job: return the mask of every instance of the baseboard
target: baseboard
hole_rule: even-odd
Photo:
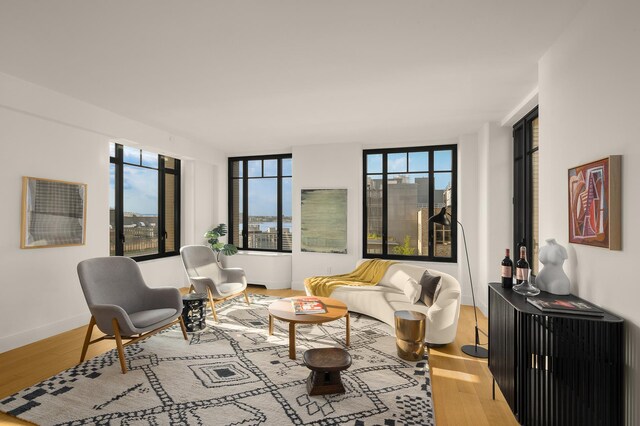
[[[461,297],[461,304],[464,305],[473,306],[473,298],[470,296],[466,295]],[[487,306],[483,303],[476,300],[476,305],[479,310],[486,316],[488,317],[488,311]]]
[[[286,289],[290,289],[291,287],[291,283],[289,282],[278,282],[268,281],[253,280],[247,284],[253,285],[257,285],[264,286],[266,289],[271,290]]]
[[[32,329],[0,338],[0,353],[4,352],[32,343],[70,330],[84,325],[88,324],[91,315],[87,312],[86,314],[82,314]]]

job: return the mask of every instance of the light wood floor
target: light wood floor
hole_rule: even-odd
[[[460,351],[460,345],[473,343],[474,321],[472,307],[462,305],[457,335],[455,342],[444,347],[430,349],[430,364],[437,425],[442,426],[452,425],[456,426],[467,425],[481,426],[486,425],[519,425],[498,389],[495,402],[491,395],[492,379],[485,360],[468,357]],[[43,380],[77,364],[86,328],[85,326],[0,354],[0,399]],[[250,286],[249,292],[284,297],[303,293],[290,290],[267,290],[258,286]],[[87,358],[101,354],[115,347],[114,341],[102,341],[89,347]],[[0,413],[0,424],[30,424]],[[487,320],[479,310],[478,315],[481,330],[487,330]]]

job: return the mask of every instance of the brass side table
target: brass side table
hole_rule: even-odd
[[[394,315],[395,319],[396,343],[398,356],[402,359],[410,361],[418,361],[422,359],[425,351],[425,334],[426,316],[420,312],[401,310],[403,311],[396,311]]]

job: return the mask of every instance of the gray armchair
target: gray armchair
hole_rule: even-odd
[[[246,277],[242,268],[223,268],[217,263],[215,254],[208,246],[194,245],[189,245],[181,248],[180,252],[185,270],[191,285],[191,289],[199,293],[204,293],[208,295],[214,320],[218,321],[215,308],[215,304],[236,296],[243,294],[248,305],[251,305],[246,290],[247,284]]]
[[[90,311],[92,315],[83,346],[80,362],[84,361],[89,344],[113,337],[116,341],[122,372],[126,374],[126,364],[124,354],[124,346],[134,343],[171,326],[176,323],[180,324],[185,340],[187,340],[186,328],[181,316],[183,304],[179,290],[175,288],[149,288],[145,283],[137,263],[128,257],[103,257],[85,260],[78,264],[77,270],[81,286]],[[94,340],[90,340],[95,324],[106,335]],[[130,340],[123,345],[122,338]]]

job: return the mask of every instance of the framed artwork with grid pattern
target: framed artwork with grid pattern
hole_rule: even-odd
[[[84,245],[86,237],[86,204],[87,184],[39,178],[23,176],[21,232],[21,248],[39,248]]]

